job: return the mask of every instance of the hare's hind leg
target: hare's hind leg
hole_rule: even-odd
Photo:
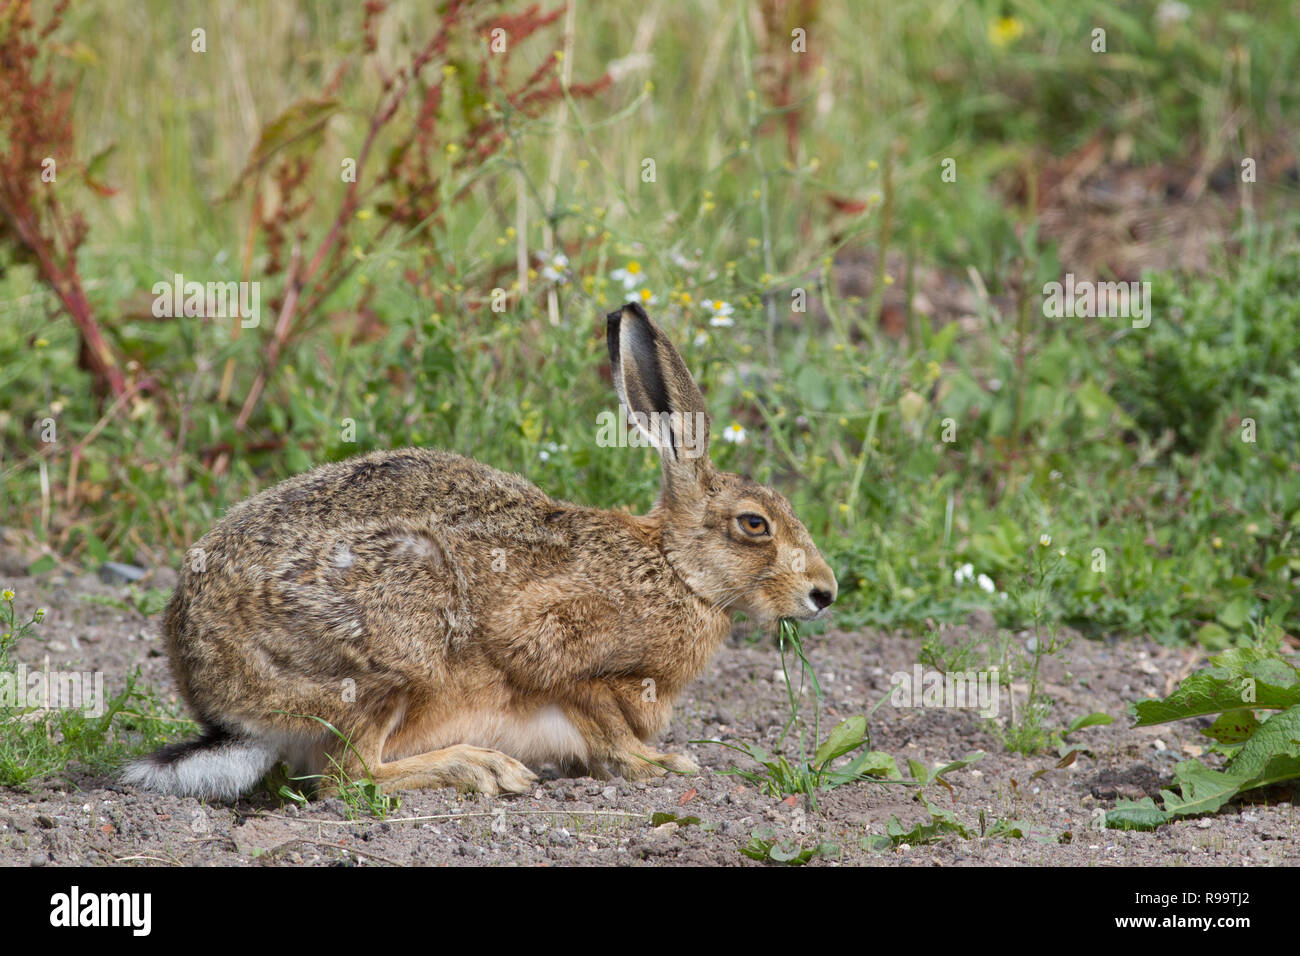
[[[389,791],[408,789],[432,789],[449,787],[491,795],[529,792],[537,778],[523,763],[499,751],[461,744],[385,762],[382,754],[385,734],[375,734],[361,739],[337,744],[330,764],[340,768],[341,775],[350,780],[369,778]],[[320,792],[327,794],[334,792],[335,787],[327,786]]]

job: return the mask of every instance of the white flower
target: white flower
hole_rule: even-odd
[[[1041,547],[1045,548],[1049,547],[1051,543],[1051,539],[1050,535],[1045,533],[1041,534],[1038,542]]]
[[[974,574],[973,564],[967,563],[958,568],[954,573],[954,580],[956,584],[961,584],[972,579]]]
[[[640,265],[635,261],[629,261],[624,268],[614,270],[611,274],[612,279],[622,284],[625,292],[637,288],[645,279],[645,275]]]
[[[985,574],[980,574],[977,579],[977,585],[987,593],[994,593],[996,589],[994,582]]]
[[[722,438],[729,443],[738,444],[743,444],[746,439],[746,433],[744,428],[737,423],[733,423],[722,432]]]
[[[1158,5],[1155,14],[1155,21],[1159,27],[1166,28],[1188,19],[1191,11],[1185,4],[1174,0],[1165,0]]]
[[[658,297],[652,293],[649,289],[642,288],[632,297],[643,305],[653,305],[658,303]]]
[[[552,442],[548,442],[546,446],[538,451],[539,457],[544,462],[549,461],[552,455],[562,452],[567,451],[567,445],[559,444]]]
[[[731,317],[734,312],[734,307],[722,300],[709,300],[705,302],[705,307],[711,312],[710,325],[714,327],[734,327],[734,321]]]
[[[567,281],[567,272],[569,264],[568,258],[562,253],[557,253],[542,268],[541,273],[547,280],[562,284]]]
[[[696,348],[702,348],[707,345],[709,341],[708,333],[701,331],[694,336],[693,343]]]

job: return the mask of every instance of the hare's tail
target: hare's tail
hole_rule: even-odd
[[[256,784],[279,760],[279,748],[268,741],[234,735],[222,729],[208,727],[200,738],[170,745],[127,766],[123,775],[123,782],[149,790],[177,796],[188,796],[232,801]]]

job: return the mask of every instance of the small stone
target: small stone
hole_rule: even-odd
[[[98,570],[98,575],[103,582],[111,585],[137,582],[144,577],[146,573],[145,569],[132,565],[109,561],[102,564]]]

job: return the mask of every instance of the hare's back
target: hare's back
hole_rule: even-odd
[[[572,541],[546,517],[562,506],[523,479],[451,453],[418,449],[374,453],[322,466],[273,487],[237,505],[190,552],[164,628],[191,671],[206,668],[229,671],[251,659],[258,670],[330,677],[408,661],[418,667],[431,649],[469,636],[478,614],[475,579],[488,572],[501,548],[557,561],[570,552]]]
[[[330,528],[410,517],[433,520],[450,531],[475,530],[486,522],[497,522],[546,510],[553,503],[542,491],[524,479],[456,454],[430,449],[408,448],[372,453],[323,465],[287,480],[234,506],[219,525],[227,530],[286,529],[285,524]]]

